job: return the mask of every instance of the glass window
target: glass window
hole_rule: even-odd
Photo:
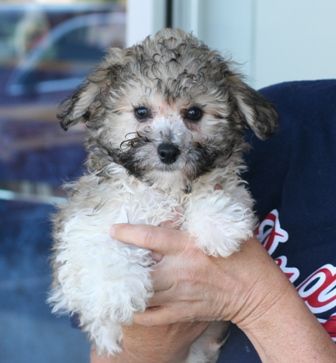
[[[82,173],[82,165],[85,155],[83,144],[84,132],[80,125],[66,132],[61,129],[56,117],[58,104],[78,87],[88,73],[101,59],[109,47],[121,47],[125,46],[126,12],[126,0],[100,2],[96,1],[79,2],[71,0],[38,2],[22,1],[19,5],[11,2],[0,3],[0,327],[0,361],[20,363],[87,362],[89,348],[85,336],[71,326],[68,318],[58,318],[52,315],[46,301],[50,280],[49,258],[51,245],[51,216],[54,211],[54,205],[63,201],[62,184],[75,178]]]

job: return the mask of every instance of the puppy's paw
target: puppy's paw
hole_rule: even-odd
[[[226,257],[239,250],[241,244],[246,240],[252,237],[256,224],[256,219],[252,210],[248,203],[241,203],[223,195],[219,197],[209,197],[205,204],[203,200],[195,200],[188,211],[188,217],[184,227],[187,231],[196,236],[197,244],[205,253],[209,255]]]
[[[227,257],[233,253],[239,251],[241,244],[245,241],[253,236],[253,218],[247,218],[243,221],[235,222],[224,219],[220,219],[212,224],[209,223],[203,226],[199,225],[196,231],[192,232],[197,236],[197,244],[207,255]]]

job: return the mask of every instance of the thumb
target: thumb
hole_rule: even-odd
[[[151,250],[160,254],[173,254],[184,249],[191,237],[186,232],[172,229],[170,228],[159,227],[147,225],[115,224],[110,228],[110,235],[115,239],[127,243],[135,245],[139,247]]]

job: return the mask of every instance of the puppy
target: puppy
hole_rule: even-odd
[[[252,236],[256,221],[253,212],[253,201],[240,175],[244,168],[242,154],[245,149],[244,130],[249,127],[262,140],[274,132],[277,121],[276,113],[270,104],[242,81],[218,52],[211,50],[196,38],[179,30],[164,29],[141,43],[126,49],[112,48],[102,62],[70,99],[66,100],[59,115],[64,130],[82,121],[87,127],[87,173],[71,185],[67,204],[61,207],[54,219],[53,284],[49,299],[55,313],[78,314],[81,329],[86,332],[99,353],[115,355],[122,350],[122,326],[132,324],[133,312],[143,312],[153,293],[150,274],[153,263],[150,251],[124,244],[109,237],[109,229],[112,224],[121,222],[157,225],[164,221],[171,220],[195,237],[195,243],[208,255],[226,257],[238,250],[242,242]],[[220,344],[211,344],[223,335],[224,324],[214,323],[192,346],[187,363],[215,362]]]

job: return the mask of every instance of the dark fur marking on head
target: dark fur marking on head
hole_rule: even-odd
[[[127,134],[125,140],[114,142],[112,131],[116,127],[110,127],[108,122],[118,121],[117,115],[124,113],[118,109],[118,104],[129,96],[130,88],[138,89],[144,98],[156,92],[163,96],[170,105],[177,101],[194,103],[194,99],[201,99],[203,95],[208,96],[206,103],[211,103],[211,115],[215,122],[210,128],[209,141],[187,146],[186,164],[181,171],[187,183],[217,167],[224,167],[229,163],[229,159],[238,160],[242,149],[244,128],[249,127],[261,138],[268,137],[275,128],[276,122],[276,114],[272,106],[261,96],[242,81],[238,74],[230,70],[230,62],[226,60],[217,52],[211,50],[200,41],[191,35],[178,30],[163,30],[154,36],[146,38],[144,42],[124,50],[113,49],[98,68],[89,76],[87,81],[64,104],[59,116],[64,130],[80,121],[86,124],[90,137],[88,142],[89,158],[87,164],[90,171],[104,174],[104,169],[113,162],[121,165],[131,174],[147,182],[146,173],[154,170],[150,162],[155,163],[154,147],[140,149],[150,142],[151,135]],[[146,164],[146,155],[153,158]]]
[[[137,151],[146,144],[151,141],[145,136],[137,132],[135,137],[131,139],[127,139],[122,142],[119,149],[115,149],[113,155],[115,162],[121,165],[132,175],[142,180],[142,178],[146,171],[142,165],[141,167],[142,161],[137,156]]]
[[[210,145],[203,145],[199,143],[195,143],[192,149],[189,150],[187,170],[187,177],[191,180],[193,180],[209,171],[214,167],[218,154],[218,150]]]

